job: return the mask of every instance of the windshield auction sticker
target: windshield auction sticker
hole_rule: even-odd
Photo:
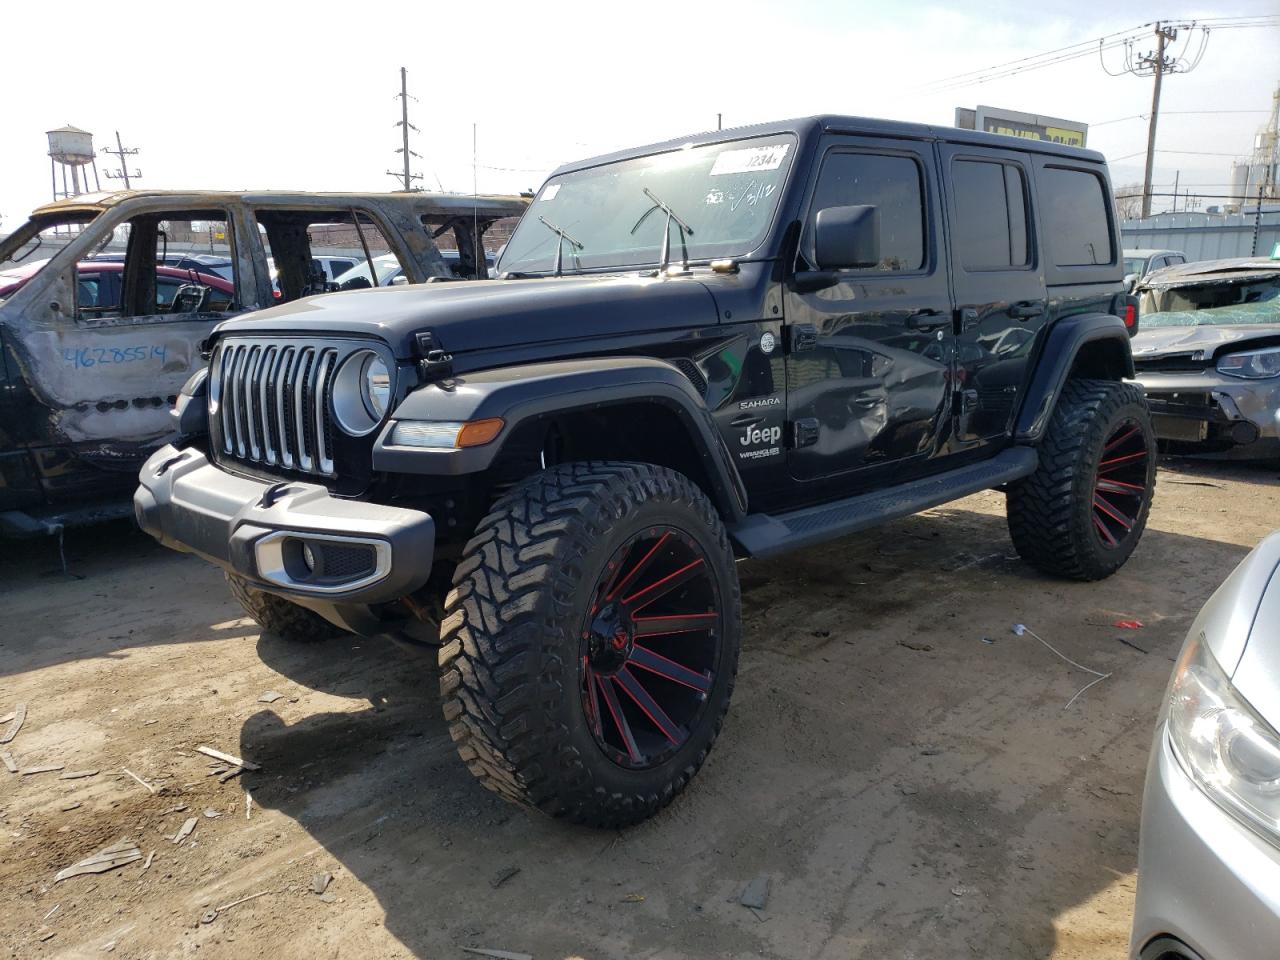
[[[789,143],[778,144],[724,151],[718,154],[709,175],[715,176],[773,170],[780,167],[790,147]]]

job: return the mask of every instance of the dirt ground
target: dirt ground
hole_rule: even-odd
[[[1163,463],[1150,526],[1134,558],[1116,577],[1093,585],[1041,577],[1013,557],[999,494],[989,493],[800,555],[740,565],[747,627],[739,681],[724,733],[692,787],[655,820],[620,834],[572,828],[506,805],[477,786],[457,759],[440,715],[434,661],[380,642],[350,638],[301,649],[259,634],[229,598],[219,573],[196,559],[167,552],[123,523],[68,536],[69,577],[59,571],[56,546],[47,541],[0,545],[0,715],[26,701],[28,719],[8,749],[20,768],[56,765],[99,773],[70,781],[57,772],[0,775],[0,957],[394,958],[464,958],[463,946],[528,953],[541,960],[620,958],[1124,957],[1132,905],[1142,783],[1154,716],[1176,652],[1194,613],[1234,564],[1280,520],[1276,468]],[[127,837],[153,860],[54,884],[56,872]],[[1064,708],[1090,678],[1009,627],[1021,621],[1080,663],[1113,675]],[[220,783],[200,744],[256,760],[262,770]],[[736,902],[744,884],[761,875],[771,879],[767,907],[755,912]],[[195,831],[178,847],[168,838],[193,816]],[[316,873],[334,875],[323,897],[311,888]],[[1120,618],[1140,619],[1142,630],[1115,629]]]

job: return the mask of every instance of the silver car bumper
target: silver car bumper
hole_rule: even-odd
[[[1280,955],[1280,850],[1235,820],[1205,794],[1187,777],[1173,752],[1162,720],[1149,764],[1142,813],[1138,887],[1131,950],[1133,960],[1144,957],[1143,951],[1156,937],[1171,937],[1192,949],[1185,956],[1216,960],[1273,960]]]
[[[333,604],[375,604],[395,600],[422,586],[431,571],[434,547],[434,521],[424,512],[334,497],[321,485],[299,481],[268,482],[228,473],[209,461],[202,451],[165,446],[150,457],[141,470],[133,504],[139,526],[165,545],[197,554],[271,593]]]
[[[1196,452],[1197,448],[1231,458],[1269,458],[1280,456],[1280,378],[1252,380],[1224,376],[1212,370],[1199,373],[1148,373],[1139,369],[1137,380],[1146,392],[1157,437],[1183,445],[1184,452]]]

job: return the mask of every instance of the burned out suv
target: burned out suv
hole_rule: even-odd
[[[841,117],[820,117],[696,136],[563,166],[543,186],[505,247],[496,281],[332,293],[222,323],[206,343],[209,365],[184,388],[174,411],[182,439],[148,460],[134,502],[139,523],[165,544],[202,555],[226,570],[234,593],[264,628],[301,640],[340,629],[438,643],[445,716],[463,760],[491,790],[549,813],[604,827],[638,822],[668,803],[700,768],[721,726],[733,687],[742,629],[736,560],[802,548],[991,487],[1006,490],[1011,537],[1020,554],[1043,571],[1084,580],[1106,577],[1126,562],[1142,534],[1155,482],[1154,438],[1128,345],[1137,310],[1126,292],[1107,170],[1096,152],[959,130]]]

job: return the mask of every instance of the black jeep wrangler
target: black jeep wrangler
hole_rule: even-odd
[[[1138,544],[1149,511],[1156,470],[1153,430],[1129,353],[1137,306],[1127,294],[1107,169],[1099,153],[1005,136],[847,117],[820,117],[696,136],[564,166],[543,186],[502,253],[499,280],[332,293],[223,322],[207,341],[208,367],[191,378],[173,411],[181,439],[149,458],[134,501],[139,524],[162,542],[223,566],[234,593],[263,628],[303,641],[340,629],[438,643],[444,711],[462,758],[488,788],[548,813],[606,827],[638,822],[667,804],[700,768],[720,728],[733,687],[741,634],[737,560],[805,547],[991,487],[1006,490],[1010,534],[1021,556],[1049,573],[1090,581],[1114,573]]]

